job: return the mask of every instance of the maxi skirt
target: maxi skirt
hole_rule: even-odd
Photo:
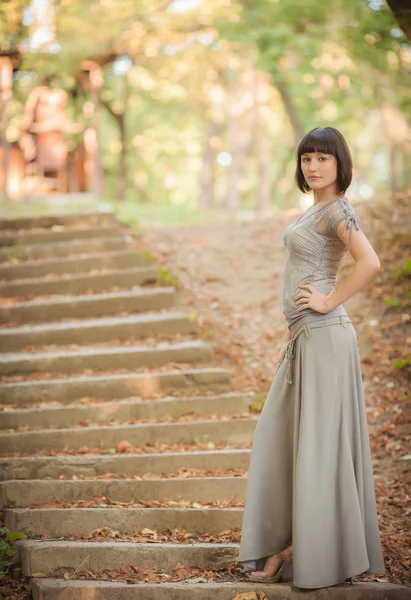
[[[255,429],[249,468],[238,562],[246,572],[262,569],[267,557],[293,545],[292,561],[283,572],[282,581],[293,580],[294,586],[302,588],[317,588],[335,585],[356,574],[385,572],[377,514],[372,462],[356,332],[348,315],[343,315],[300,325],[288,343],[286,354],[276,373]]]

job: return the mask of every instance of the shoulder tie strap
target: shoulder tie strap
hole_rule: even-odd
[[[353,249],[352,248],[352,230],[354,224],[357,231],[360,229],[360,221],[358,216],[356,215],[350,215],[347,219],[345,229],[349,229],[349,250]]]

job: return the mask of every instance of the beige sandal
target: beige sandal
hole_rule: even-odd
[[[268,576],[264,570],[258,571],[255,573],[262,573],[262,575],[252,575],[251,573],[247,574],[248,579],[255,581],[267,582],[273,583],[278,582],[286,566],[291,560],[291,558],[284,559],[276,573],[272,576]]]

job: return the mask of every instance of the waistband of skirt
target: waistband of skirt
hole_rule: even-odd
[[[347,314],[343,314],[338,316],[316,320],[312,322],[302,324],[298,326],[292,335],[291,339],[288,342],[286,348],[286,357],[288,362],[288,366],[286,376],[286,380],[290,385],[292,382],[293,360],[295,356],[296,348],[296,339],[303,330],[308,338],[311,334],[311,329],[335,324],[339,324],[346,328],[347,323],[353,323]]]
[[[334,324],[340,324],[344,326],[348,323],[352,323],[352,322],[349,316],[345,314],[328,318],[320,319],[310,322],[299,324],[289,327],[292,337],[291,339],[295,339],[303,330],[306,332],[307,337],[309,337],[311,328],[313,328],[331,325]]]

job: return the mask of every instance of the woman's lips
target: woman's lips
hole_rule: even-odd
[[[309,179],[318,179],[321,177],[316,176],[313,176],[309,177]]]

